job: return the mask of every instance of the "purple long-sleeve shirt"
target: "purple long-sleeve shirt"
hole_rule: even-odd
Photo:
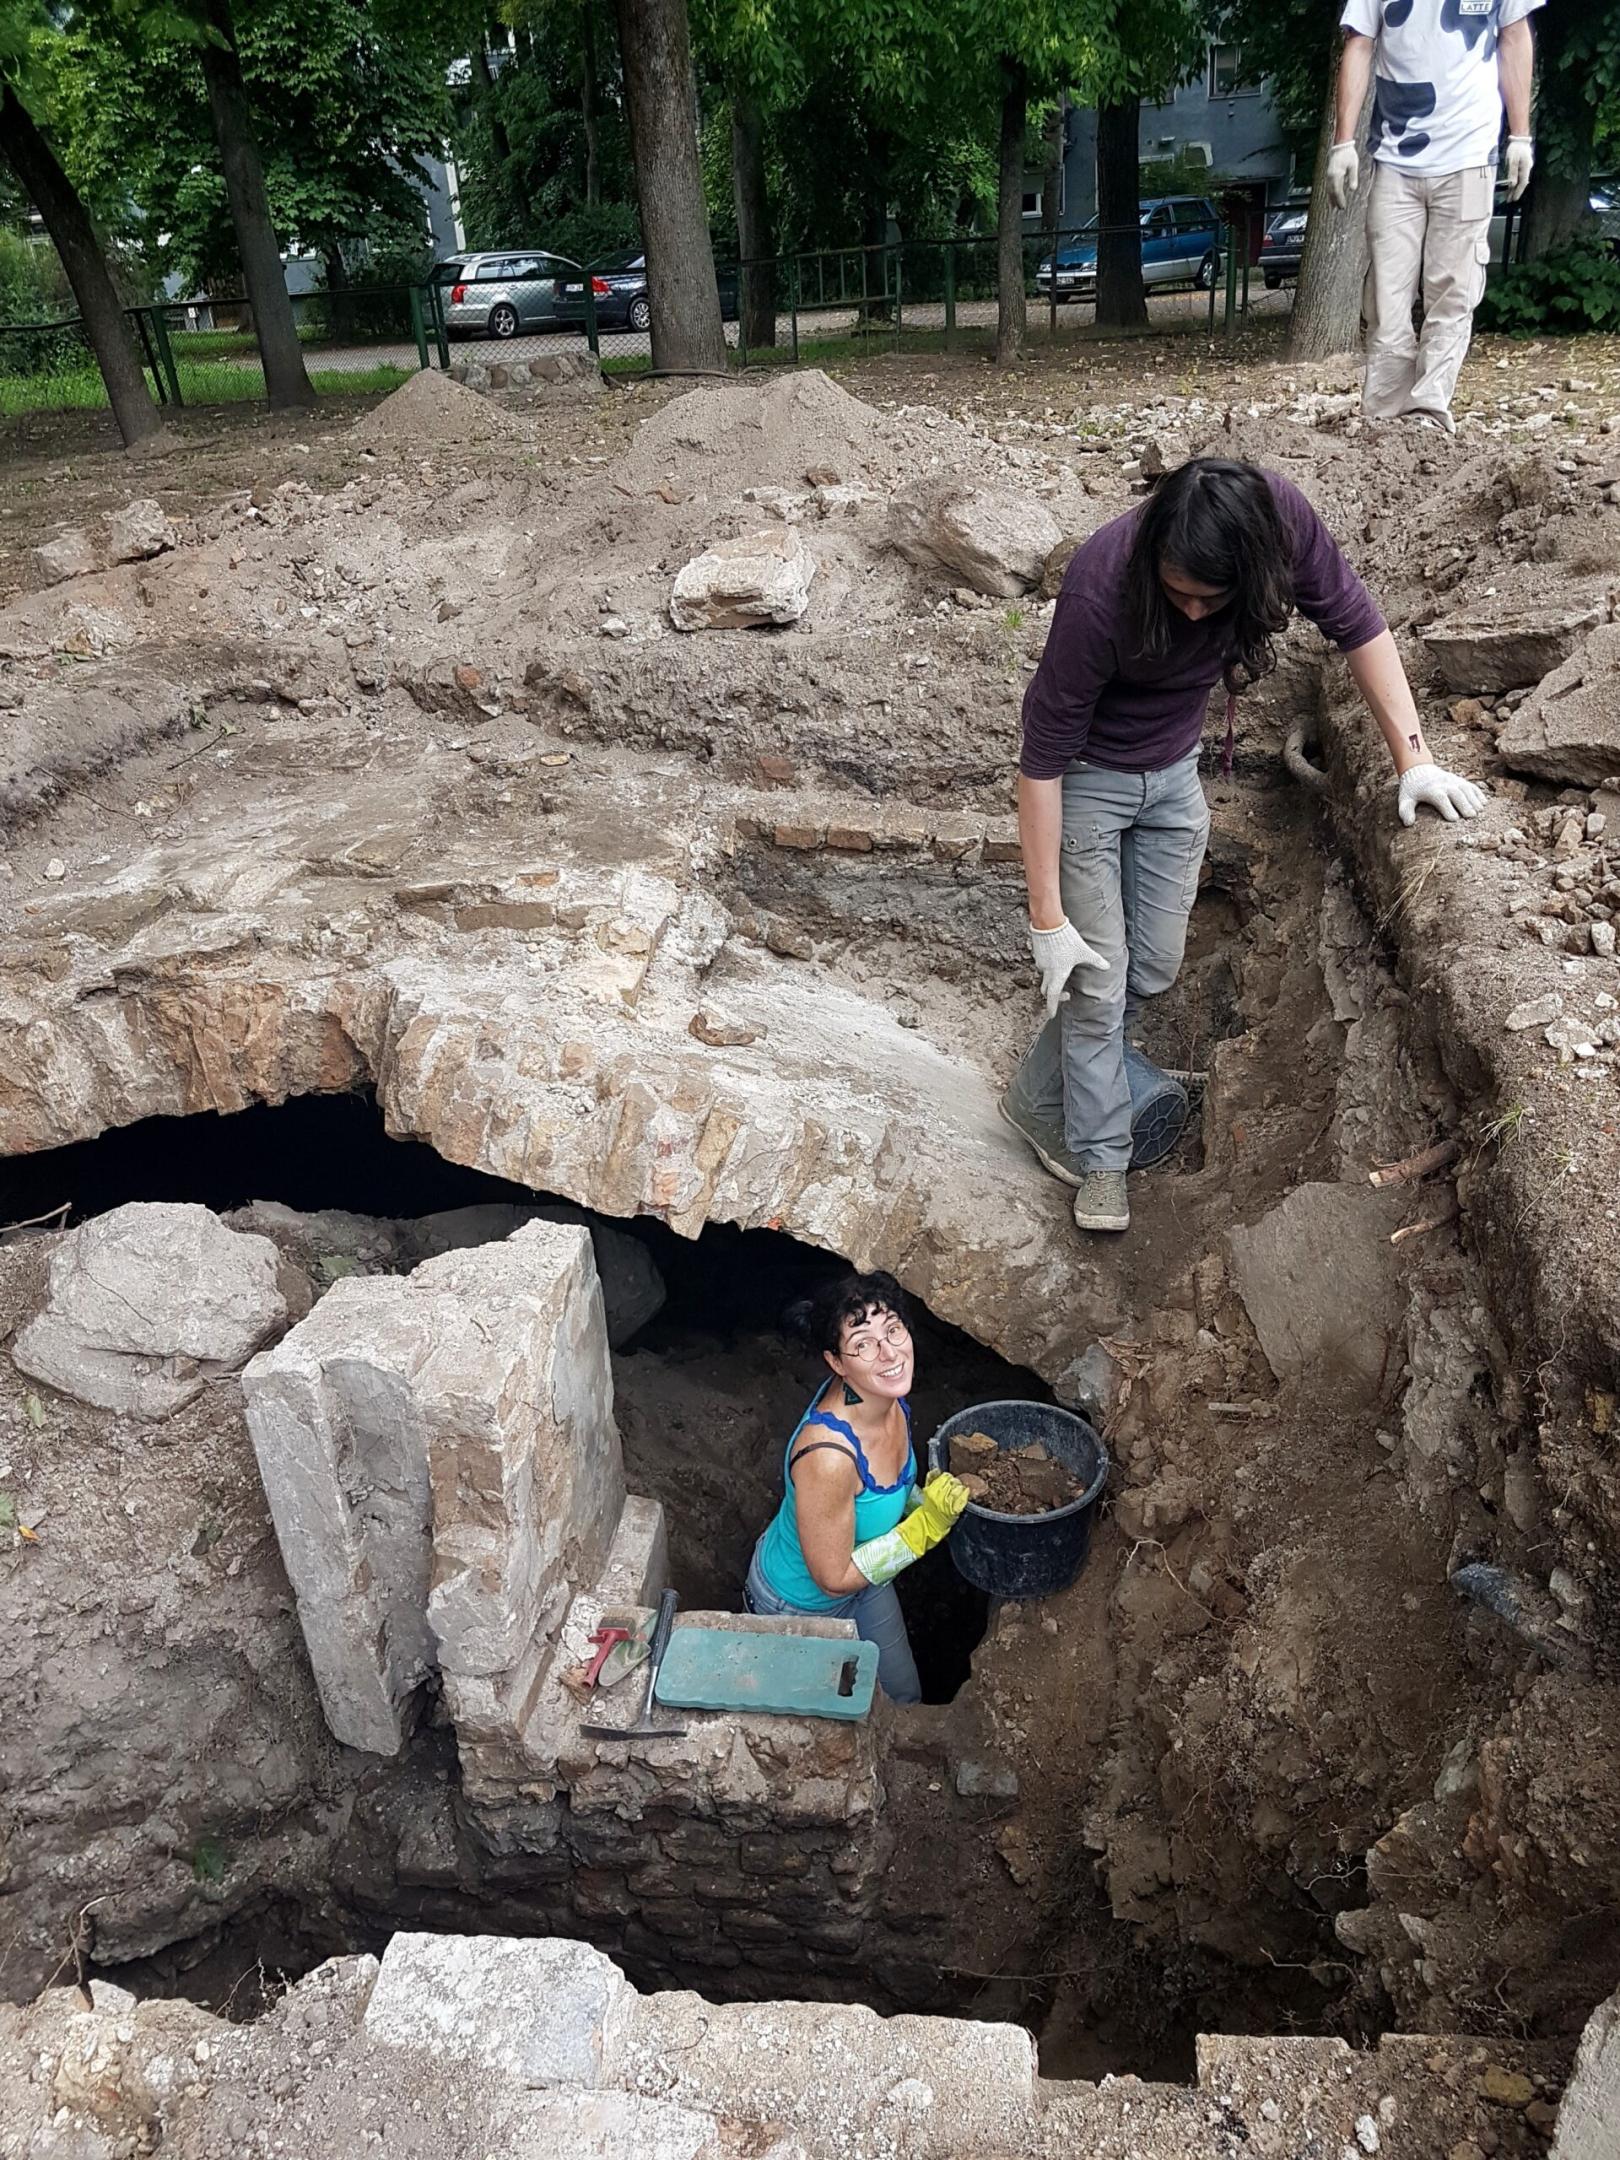
[[[1075,551],[1065,574],[1044,653],[1023,699],[1021,773],[1033,779],[1058,778],[1078,756],[1109,769],[1134,772],[1161,770],[1189,754],[1200,741],[1209,692],[1223,677],[1222,628],[1218,617],[1194,623],[1172,608],[1170,649],[1161,657],[1149,657],[1136,648],[1125,605],[1124,577],[1139,507],[1101,527]],[[1264,475],[1292,547],[1295,604],[1343,651],[1352,651],[1377,637],[1387,626],[1366,588],[1309,502],[1291,482],[1270,471]]]

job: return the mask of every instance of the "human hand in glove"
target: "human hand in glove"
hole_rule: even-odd
[[[1532,138],[1513,136],[1508,140],[1502,166],[1502,177],[1506,185],[1509,201],[1517,201],[1524,194],[1530,179],[1534,160]]]
[[[1483,808],[1487,799],[1486,792],[1475,783],[1452,773],[1430,761],[1411,767],[1400,775],[1397,807],[1400,821],[1405,827],[1415,824],[1419,804],[1428,804],[1447,822],[1456,822],[1459,816],[1472,819]]]
[[[912,1509],[894,1529],[855,1547],[852,1557],[855,1568],[873,1585],[888,1582],[948,1536],[971,1497],[966,1486],[947,1471],[936,1473],[919,1495],[914,1493]]]
[[[1326,182],[1329,193],[1336,207],[1344,209],[1359,187],[1359,156],[1355,142],[1334,143],[1330,151],[1326,173]]]
[[[1031,925],[1030,934],[1032,952],[1040,977],[1041,989],[1049,1018],[1055,1015],[1065,995],[1065,986],[1073,970],[1081,966],[1107,970],[1109,962],[1091,947],[1066,918],[1056,928],[1043,930]]]

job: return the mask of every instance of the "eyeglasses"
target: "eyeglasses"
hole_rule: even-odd
[[[895,1318],[875,1336],[859,1335],[845,1346],[844,1354],[852,1360],[865,1364],[875,1363],[886,1351],[894,1351],[911,1342],[910,1332],[903,1322]]]

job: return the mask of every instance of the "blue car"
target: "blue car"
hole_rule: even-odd
[[[1188,284],[1208,291],[1220,276],[1220,224],[1214,206],[1205,198],[1185,197],[1156,198],[1140,205],[1142,275],[1148,289]],[[1095,300],[1099,222],[1095,217],[1074,238],[1037,264],[1036,285],[1043,297],[1055,294],[1058,301]]]

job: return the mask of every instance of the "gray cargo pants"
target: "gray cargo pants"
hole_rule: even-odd
[[[1044,1027],[1013,1078],[1014,1100],[1041,1117],[1062,1119],[1067,1147],[1084,1169],[1126,1169],[1132,1152],[1130,1097],[1124,1062],[1124,1041],[1143,999],[1169,989],[1179,972],[1211,819],[1198,775],[1198,750],[1172,766],[1155,772],[1126,774],[1076,760],[1063,779],[1063,833],[1059,884],[1065,913],[1080,935],[1110,963],[1107,970],[1076,968],[1058,1016]]]

